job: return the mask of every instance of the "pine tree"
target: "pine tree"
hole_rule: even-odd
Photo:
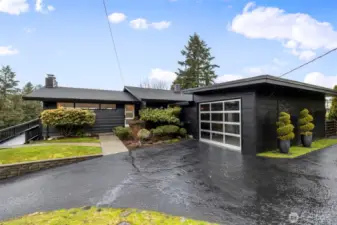
[[[3,108],[8,100],[8,97],[9,95],[17,93],[18,90],[17,85],[18,87],[18,82],[19,81],[15,80],[16,74],[11,70],[10,66],[3,66],[1,70],[0,71],[0,110]]]
[[[332,103],[329,111],[328,119],[333,120],[337,120],[337,97],[333,97],[332,99]],[[335,85],[334,87],[334,91],[335,89],[337,92],[337,85]]]
[[[22,104],[23,116],[24,114],[23,120],[25,121],[29,121],[38,118],[42,110],[41,102],[37,101],[23,101]],[[37,89],[39,89],[39,86],[34,87],[34,85],[30,82],[28,82],[22,89],[22,95],[26,95],[31,93],[32,92]]]
[[[206,86],[214,83],[214,81],[217,77],[214,70],[220,66],[211,63],[214,59],[210,52],[211,48],[208,47],[205,41],[201,40],[199,35],[195,33],[193,36],[190,36],[187,46],[180,52],[185,57],[185,61],[177,61],[180,67],[176,73],[177,77],[172,86],[179,83],[182,89],[193,88],[202,86]]]

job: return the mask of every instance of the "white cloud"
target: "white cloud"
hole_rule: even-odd
[[[287,65],[287,62],[284,61],[279,59],[280,58],[274,58],[273,61],[273,63],[277,65],[278,66],[282,66],[280,67]]]
[[[108,16],[110,22],[116,24],[123,22],[127,18],[125,14],[121,13],[113,13]]]
[[[17,54],[20,52],[16,49],[13,49],[12,46],[0,46],[0,56],[13,55]]]
[[[25,29],[24,27],[24,31],[27,33],[31,33],[35,31],[35,29],[34,28],[30,28],[26,27]]]
[[[48,11],[55,11],[55,7],[51,5],[48,5],[47,8]]]
[[[171,22],[169,21],[162,21],[160,22],[153,22],[151,25],[152,27],[158,30],[167,29],[171,24]]]
[[[133,29],[137,29],[139,30],[144,29],[148,29],[149,25],[146,19],[140,18],[130,21],[130,25]]]
[[[154,68],[156,69],[152,69],[149,78],[150,80],[154,79],[155,80],[163,81],[169,83],[173,82],[176,79],[177,75],[173,72],[165,70],[158,68]]]
[[[316,53],[310,50],[306,50],[299,52],[298,52],[295,50],[294,50],[291,52],[295,55],[299,56],[300,61],[301,60],[305,60],[306,61],[311,59],[315,57],[316,55]]]
[[[326,76],[322,73],[318,72],[312,72],[305,75],[304,82],[307,83],[315,85],[324,86],[322,87],[333,88],[336,84],[337,86],[337,76]]]
[[[244,8],[242,13],[237,15],[232,21],[230,25],[230,30],[243,35],[248,38],[257,39],[275,40],[280,42],[287,48],[295,50],[308,51],[306,50],[331,49],[337,46],[337,32],[330,23],[318,21],[309,15],[301,13],[287,13],[283,10],[275,7],[255,7],[255,3],[249,2]],[[312,57],[313,53],[303,52],[297,55],[297,56],[303,59]]]
[[[49,11],[55,11],[55,7],[51,5],[48,5],[46,8],[43,2],[43,0],[36,0],[35,5],[35,11],[42,13],[47,13]]]
[[[25,1],[27,0],[0,0],[0,12],[7,13],[13,15],[18,15],[29,10],[29,4]]]
[[[241,75],[231,74],[223,74],[225,75],[218,76],[215,81],[217,83],[226,82],[235,80],[242,79],[245,77]]]
[[[153,23],[148,22],[146,19],[142,18],[140,18],[130,21],[130,26],[134,29],[142,30],[143,29],[149,29],[147,28],[151,27],[158,30],[167,29],[171,24],[171,22],[169,21],[151,22]]]

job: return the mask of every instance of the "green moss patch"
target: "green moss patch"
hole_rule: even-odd
[[[98,154],[102,153],[101,147],[87,146],[79,146],[57,145],[44,145],[40,146],[33,146],[16,148],[12,148],[0,150],[0,164],[10,164],[14,163],[34,161],[52,159],[56,159],[72,157],[89,155]]]
[[[40,141],[34,142],[34,144],[41,143],[100,143],[100,140],[94,137],[80,137],[76,138],[64,138],[49,140]]]
[[[311,146],[311,148],[301,147],[303,146],[292,146],[290,149],[288,154],[284,154],[279,152],[279,150],[274,150],[261,153],[260,153],[256,155],[261,157],[276,158],[295,158],[309,153],[315,151],[331,146],[337,144],[337,139],[319,139],[321,140],[314,141]]]
[[[168,215],[158,212],[149,211],[133,209],[123,209],[101,208],[92,207],[88,209],[86,208],[81,208],[48,212],[35,213],[16,219],[0,223],[4,225],[25,225],[32,224],[36,225],[40,224],[59,225],[63,224],[72,225],[88,224],[93,225],[101,225],[106,224],[115,225],[128,223],[132,225],[153,225],[157,224],[164,225],[210,225],[211,223],[189,219],[182,217]]]

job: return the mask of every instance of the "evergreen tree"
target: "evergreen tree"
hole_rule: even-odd
[[[19,81],[15,80],[16,74],[11,70],[10,66],[2,66],[2,68],[0,71],[0,110],[3,108],[8,100],[8,97],[9,95],[17,93],[18,90],[17,85],[18,87],[18,82]]]
[[[23,101],[22,104],[23,116],[23,120],[25,121],[29,121],[38,118],[42,110],[42,107],[41,102],[37,101]],[[22,95],[25,95],[29,94],[35,90],[40,88],[40,86],[39,85],[35,87],[34,86],[31,82],[28,82],[22,89]]]
[[[172,88],[174,84],[180,84],[182,89],[193,88],[202,86],[206,86],[214,83],[214,81],[217,77],[214,70],[220,66],[211,63],[214,59],[210,52],[211,48],[208,47],[205,41],[201,40],[199,35],[195,33],[193,36],[190,36],[187,46],[180,52],[185,57],[185,61],[177,61],[181,68],[178,68],[176,80],[172,83]]]
[[[328,119],[333,120],[337,120],[337,97],[333,97],[332,99],[332,103],[329,111]],[[337,92],[337,85],[335,85],[334,87],[334,91],[335,89]]]

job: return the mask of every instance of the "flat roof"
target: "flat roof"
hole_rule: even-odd
[[[337,96],[337,91],[332,89],[319,86],[305,83],[287,79],[277,77],[269,75],[262,75],[258,76],[242,79],[226,82],[216,84],[203,87],[193,88],[182,91],[187,94],[200,93],[209,91],[229,88],[233,88],[249,86],[259,84],[269,84],[281,86],[294,88],[298,89],[318,92],[323,93],[327,95]]]
[[[96,89],[77,88],[65,87],[59,87],[47,88],[43,87],[43,88],[38,89],[27,95],[23,96],[23,99],[28,100],[81,100],[90,101],[123,102],[137,102],[138,100],[128,93],[121,91],[104,90]]]

